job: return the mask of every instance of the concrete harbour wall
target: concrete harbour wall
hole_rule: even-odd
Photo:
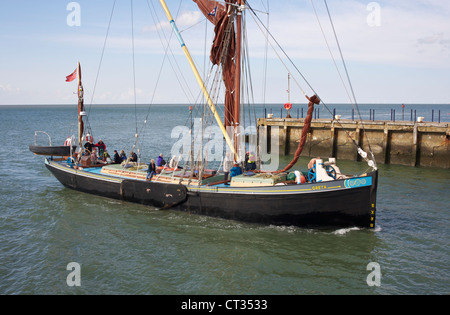
[[[323,158],[332,157],[339,159],[360,161],[360,157],[357,153],[352,139],[367,152],[369,152],[369,144],[377,163],[416,166],[450,168],[450,153],[449,149],[450,137],[449,123],[397,121],[365,121],[318,119],[313,119],[302,156],[315,157],[319,156]],[[278,128],[279,136],[279,151],[281,155],[292,155],[296,152],[304,123],[304,118],[260,118],[257,125],[263,127],[269,136],[272,128]]]

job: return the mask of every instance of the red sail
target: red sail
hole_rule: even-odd
[[[236,66],[233,59],[235,55],[235,47],[236,43],[234,26],[232,20],[230,20],[228,12],[234,8],[228,4],[223,5],[216,1],[206,0],[193,0],[198,6],[201,11],[208,20],[215,25],[215,36],[211,50],[210,59],[213,64],[222,66],[224,83],[226,88],[225,97],[225,112],[224,123],[225,127],[231,126],[235,119],[233,118],[234,108],[234,98],[233,93],[235,86],[235,76]],[[237,0],[232,0],[231,3],[235,3]]]

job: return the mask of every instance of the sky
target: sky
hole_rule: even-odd
[[[117,0],[113,11],[113,0],[81,0],[76,2],[61,0],[0,0],[0,105],[67,104],[76,104],[76,82],[65,82],[65,77],[73,72],[80,61],[85,92],[85,103],[94,104],[176,104],[193,103],[198,100],[199,88],[177,41],[172,32],[159,2],[155,0]],[[357,103],[379,104],[450,104],[450,0],[393,0],[373,1],[351,0],[326,0]],[[249,3],[263,21],[267,22],[271,33],[297,67],[286,69],[266,42],[250,13],[246,13],[248,48],[256,103],[285,103],[288,99],[293,103],[306,103],[302,90],[310,96],[316,91],[325,103],[351,103],[353,99],[328,15],[324,0],[256,0]],[[210,66],[207,57],[213,30],[192,0],[165,0],[201,73],[205,75]],[[288,96],[288,71],[293,72]],[[307,79],[308,83],[303,82],[297,70]]]

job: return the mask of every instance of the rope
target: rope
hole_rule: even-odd
[[[357,109],[359,119],[361,122],[361,117],[357,108],[357,105],[356,108],[355,108],[355,104],[352,100],[347,89],[344,81],[338,67],[333,54],[330,47],[327,39],[326,38],[325,33],[320,22],[313,0],[311,0],[311,4],[313,8],[314,12],[320,28],[326,44],[332,59],[337,71],[349,99],[351,104],[352,104],[352,108]],[[352,137],[349,132],[349,131],[344,128],[339,120],[337,122],[346,133],[348,138],[352,141],[356,148],[360,148],[356,142]],[[328,107],[322,100],[322,103],[325,109],[331,114],[332,114],[332,112]]]
[[[352,106],[354,106],[354,103],[351,98],[348,91],[344,81],[337,65],[336,61],[332,52],[321,23],[317,13],[316,8],[314,4],[313,0],[310,0],[312,6],[318,23],[325,41],[326,45],[331,56],[333,62],[340,78],[342,84],[344,88]]]
[[[143,124],[138,134],[142,134],[141,138],[143,143],[145,136],[144,131],[149,118],[151,109],[153,104],[156,93],[157,88],[159,84],[166,59],[168,60],[175,74],[177,80],[180,85],[181,89],[185,95],[187,99],[194,98],[193,94],[189,95],[187,94],[185,89],[169,57],[169,52],[173,57],[173,53],[170,47],[170,41],[172,37],[173,33],[170,33],[170,37],[168,39],[163,31],[157,28],[157,33],[165,52],[159,71],[154,89]],[[160,24],[159,19],[155,18],[156,14],[156,10],[152,1],[151,3],[147,0],[146,2],[153,20],[156,25]],[[182,73],[176,60],[174,58],[175,63],[178,68],[180,73]],[[181,6],[181,0],[177,13],[177,17],[180,10]],[[187,85],[186,81],[183,75],[181,75],[186,85]],[[164,45],[163,36],[166,43]],[[191,92],[188,88],[187,91]]]
[[[359,119],[361,122],[363,128],[364,134],[366,138],[369,150],[372,156],[372,160],[375,162],[374,155],[371,148],[370,142],[367,136],[366,135],[365,127],[362,121],[359,109],[354,91],[347,68],[344,57],[342,52],[334,25],[331,16],[328,6],[327,1],[325,0],[324,1],[327,11],[329,17],[330,23],[332,27],[334,35],[339,51],[343,65],[346,74],[350,89],[351,90],[357,111]],[[366,157],[365,160],[367,160]]]
[[[275,43],[291,64],[314,93],[317,98],[316,102],[317,101],[322,103],[331,115],[331,111],[322,100],[319,99],[318,94],[311,85],[305,77],[289,57],[281,46],[269,31],[263,24],[252,8],[247,4],[254,16],[259,22],[257,24],[259,28],[264,27],[267,33],[270,37]],[[343,56],[342,51],[339,44],[334,26],[327,5],[327,9],[331,24],[332,24],[335,37],[336,41],[338,45],[341,56],[347,76],[353,95],[358,112],[359,118],[362,123],[361,117],[359,113],[359,108],[357,107],[356,98],[353,91],[346,66],[344,60]],[[347,130],[343,128],[347,134],[347,135],[352,141],[355,146],[360,150],[358,145]],[[271,45],[280,60],[287,70],[290,75],[291,73],[281,58],[271,43]],[[304,95],[308,98],[305,92],[301,87],[296,80],[294,76],[291,76]],[[369,149],[372,156],[373,161],[375,162],[373,153],[371,149],[369,141],[368,140]],[[364,124],[362,124],[365,136],[366,136]],[[288,169],[289,165],[293,165],[291,162],[284,170]],[[342,127],[341,121],[337,123]],[[295,156],[297,157],[298,153],[298,149]],[[369,159],[362,157],[367,161]],[[312,108],[309,106],[308,111]],[[294,160],[296,159],[294,156]],[[303,132],[302,135],[303,138]]]
[[[134,94],[135,115],[135,132],[136,138],[138,134],[137,119],[137,111],[136,90],[136,81],[135,56],[135,52],[134,31],[133,1],[133,0],[130,1],[131,7],[131,26],[132,46],[132,55],[133,75],[133,86],[134,90],[133,94]]]
[[[109,21],[107,31],[104,42],[101,55],[96,77],[90,103],[89,110],[90,112],[90,106],[92,105],[94,96],[96,89],[97,84],[102,63],[106,46],[107,41],[109,34],[111,24],[114,11],[116,2],[116,0],[114,0],[113,6],[111,12]]]
[[[316,105],[320,103],[320,99],[315,95],[314,95],[310,98],[308,98],[309,101],[307,114],[304,122],[304,126],[303,126],[301,138],[293,159],[284,169],[277,171],[273,173],[279,173],[287,171],[295,165],[299,158],[306,142],[307,134],[309,133],[312,117],[312,116],[314,109],[314,104],[317,104]]]

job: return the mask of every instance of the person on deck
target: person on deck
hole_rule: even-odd
[[[138,159],[137,154],[132,151],[131,153],[130,162],[137,162]]]
[[[105,150],[102,157],[103,157],[103,161],[109,163],[111,162],[111,158],[107,150]]]
[[[166,164],[165,160],[163,158],[163,154],[161,153],[157,159],[156,165],[159,166],[157,167],[164,166]]]
[[[248,155],[248,158],[246,166],[246,171],[255,170],[256,168],[256,155],[252,152],[251,151]]]
[[[66,161],[67,162],[67,166],[71,168],[74,168],[74,165],[77,165],[74,163],[76,163],[74,158],[71,156],[69,156]]]
[[[249,152],[247,151],[245,155],[244,162],[244,168],[247,169],[247,167],[249,156]]]
[[[114,150],[114,154],[113,158],[114,160],[114,164],[119,164],[121,163],[121,159],[117,151],[118,150]]]
[[[105,152],[106,148],[106,146],[102,140],[103,139],[99,139],[99,142],[93,145],[93,146],[98,148],[98,152],[100,157],[102,157],[104,152]]]
[[[224,180],[228,180],[228,177],[231,169],[233,165],[233,160],[230,156],[230,152],[227,152],[224,159],[223,166],[224,176]]]
[[[85,143],[84,148],[85,146],[85,149],[89,151],[88,154],[91,154],[93,150],[94,145],[92,139],[89,140],[89,141]]]
[[[235,176],[243,174],[242,173],[242,171],[240,167],[239,168],[239,164],[235,163],[233,168],[231,168],[230,173],[231,178]]]
[[[308,170],[313,168],[315,166],[317,158],[318,159],[320,159],[320,157],[316,157],[316,158],[311,159],[308,164],[307,169],[308,167]]]
[[[93,147],[90,156],[91,161],[92,165],[98,164],[97,163],[98,157],[97,152],[95,147]]]
[[[147,175],[146,180],[151,180],[151,179],[156,173],[156,166],[153,158],[150,163],[147,171]]]
[[[125,150],[121,150],[120,156],[121,162],[126,161],[127,159],[127,157],[124,151]]]

